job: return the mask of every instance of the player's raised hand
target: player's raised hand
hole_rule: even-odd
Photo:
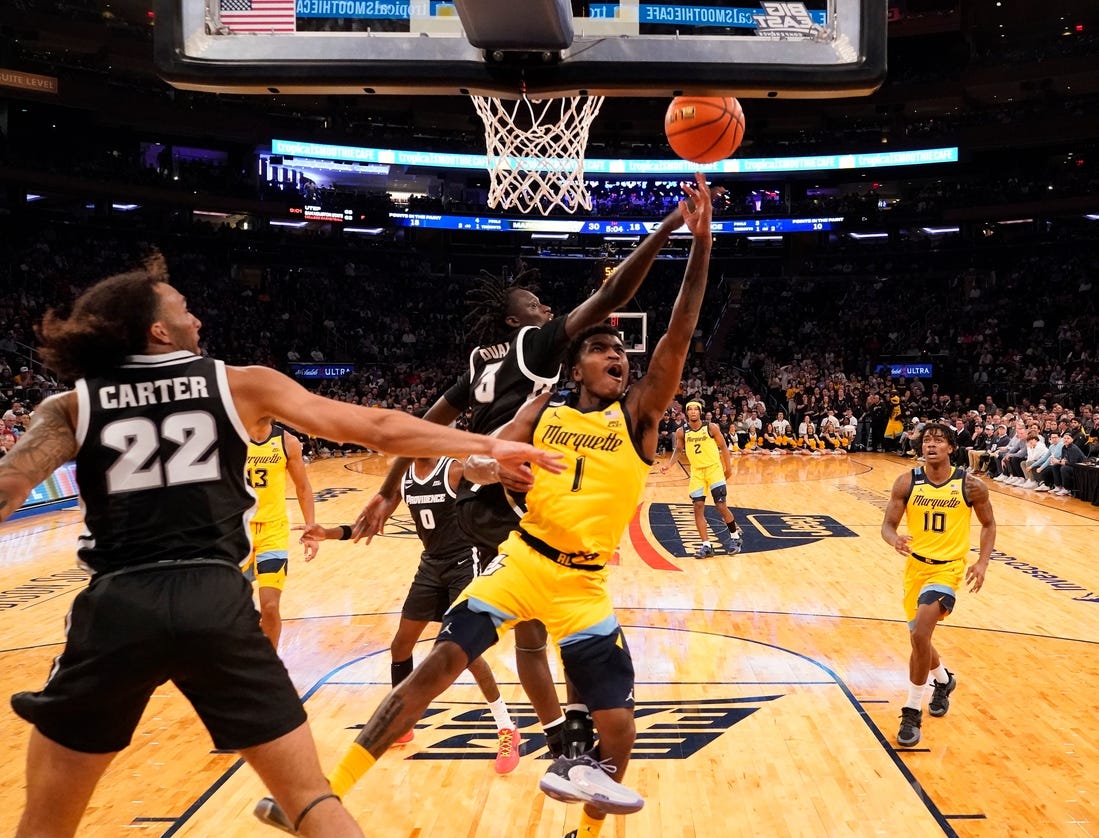
[[[684,222],[692,234],[696,236],[708,236],[711,232],[712,206],[712,197],[710,188],[703,173],[696,172],[696,185],[685,182],[680,183],[687,197],[680,201],[680,209]]]

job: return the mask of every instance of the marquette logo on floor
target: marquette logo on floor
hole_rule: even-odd
[[[841,524],[829,515],[821,514],[790,513],[730,506],[742,531],[743,554],[783,549],[809,544],[824,538],[839,538],[856,537],[856,533]],[[648,508],[649,528],[660,545],[675,557],[691,556],[701,543],[695,523],[693,505],[652,503]],[[711,502],[707,501],[705,515],[708,531],[717,555],[731,552],[728,528]]]
[[[703,700],[638,702],[635,706],[636,740],[630,759],[687,759],[771,701],[781,698],[781,693],[745,697]],[[482,706],[473,709],[469,703],[434,703],[417,725],[407,758],[412,760],[475,759],[494,760],[497,752],[497,731],[491,714]],[[521,753],[524,758],[548,758],[544,737],[536,716],[528,704],[510,708],[522,738]],[[351,729],[362,729],[361,724]]]

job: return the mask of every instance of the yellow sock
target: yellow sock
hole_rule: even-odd
[[[576,833],[576,838],[598,838],[605,819],[596,819],[589,816],[586,811],[582,811],[581,821]]]
[[[330,776],[329,780],[333,793],[338,797],[342,798],[355,784],[377,761],[367,750],[357,743],[353,743],[344,755]]]

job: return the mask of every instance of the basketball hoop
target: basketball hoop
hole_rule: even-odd
[[[584,159],[590,128],[604,101],[603,96],[578,96],[530,100],[524,91],[519,99],[506,102],[500,98],[472,95],[473,102],[484,124],[490,182],[488,205],[492,208],[516,209],[524,213],[537,209],[545,216],[556,206],[572,214],[581,208],[590,212],[593,206],[585,184]]]

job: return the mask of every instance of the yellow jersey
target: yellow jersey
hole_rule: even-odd
[[[286,509],[286,485],[287,459],[282,428],[275,426],[269,437],[261,442],[250,440],[247,455],[246,479],[258,498],[256,512],[252,520],[257,524],[289,519]]]
[[[712,466],[719,465],[721,462],[719,450],[717,444],[710,433],[709,423],[703,421],[698,429],[692,429],[689,424],[684,424],[684,446],[688,461],[693,469],[701,469]]]
[[[913,482],[906,505],[907,528],[911,538],[910,546],[913,553],[922,558],[938,561],[951,561],[965,558],[970,549],[971,504],[965,492],[966,470],[956,466],[942,485],[930,483],[922,467],[912,470]]]
[[[557,475],[534,466],[535,482],[527,497],[527,511],[520,523],[521,529],[558,551],[586,556],[590,562],[605,564],[612,556],[639,503],[652,464],[641,457],[629,430],[628,419],[620,399],[601,409],[583,412],[572,406],[576,398],[574,393],[551,397],[536,423],[533,440],[535,447],[562,453],[566,469]]]

